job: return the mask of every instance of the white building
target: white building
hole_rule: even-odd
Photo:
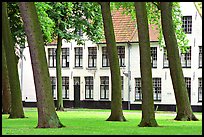
[[[80,102],[80,107],[95,108],[110,108],[111,90],[110,70],[105,49],[106,44],[102,42],[96,44],[86,40],[85,45],[77,45],[75,41],[67,43],[63,40],[62,51],[62,70],[64,107],[74,107],[77,101]],[[139,59],[140,61],[139,46],[137,32],[134,21],[131,21],[129,16],[121,14],[119,11],[113,13],[113,20],[117,42],[122,81],[122,87],[123,109],[141,109],[141,95],[140,66]],[[194,111],[202,111],[202,18],[198,13],[193,3],[194,2],[181,2],[181,9],[183,17],[184,26],[191,48],[190,52],[185,54],[181,54],[181,60],[183,68],[183,71],[189,94],[189,98]],[[163,48],[159,47],[157,38],[158,33],[150,28],[150,34],[152,58],[152,71],[154,94],[154,99],[155,109],[157,105],[159,110],[169,110],[176,111],[175,103],[176,105],[168,64]],[[29,51],[28,47],[26,47],[23,53],[26,59],[27,60],[20,61],[19,66],[19,73],[22,89],[22,97],[24,102],[24,106],[36,106],[36,97]],[[55,55],[56,43],[53,43],[45,47],[51,80],[54,97],[56,101],[56,72]]]

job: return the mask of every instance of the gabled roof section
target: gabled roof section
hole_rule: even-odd
[[[136,27],[136,20],[132,20],[131,17],[131,15],[128,15],[121,13],[125,10],[121,8],[120,9],[112,11],[112,17],[114,29],[116,42],[129,42],[127,41],[134,42],[138,42],[138,31]],[[150,25],[149,28],[150,41],[158,41],[159,31],[156,30],[156,26],[154,25]],[[101,43],[105,43],[105,40],[102,40]],[[154,29],[151,27],[154,26]]]

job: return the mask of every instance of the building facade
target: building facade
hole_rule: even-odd
[[[69,42],[63,41],[61,61],[62,61],[62,86],[64,103],[64,107],[102,108],[110,108],[111,94],[111,80],[109,63],[106,51],[106,46],[105,42],[97,43],[92,43],[92,41],[87,40],[84,45],[79,45],[74,41]],[[123,109],[141,109],[141,97],[142,99],[141,88],[140,61],[139,46],[137,32],[135,25],[136,22],[131,20],[128,15],[122,15],[120,10],[112,14],[115,33],[118,51],[119,62],[121,73],[122,85],[122,91]],[[184,54],[180,53],[181,62],[188,92],[193,111],[202,111],[202,18],[198,13],[193,3],[194,2],[181,2],[181,9],[183,17],[183,27],[189,41],[190,50]],[[165,110],[176,111],[176,105],[174,93],[166,54],[166,49],[159,46],[157,36],[158,36],[158,32],[150,27],[151,55],[154,99],[155,109],[160,110]],[[19,74],[21,83],[22,95],[24,106],[36,106],[36,99],[34,82],[28,46],[22,51],[26,59],[19,62]],[[56,89],[56,52],[55,54],[56,47],[56,43],[53,42],[45,47],[46,54],[52,86],[53,99],[56,101],[57,96]]]

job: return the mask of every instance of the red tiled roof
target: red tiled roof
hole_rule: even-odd
[[[122,14],[123,10],[124,9],[120,9],[112,11],[112,17],[114,29],[115,36],[116,42],[129,42],[127,41],[134,42],[138,42],[138,32],[136,27],[136,23],[135,19],[134,21],[132,20],[130,15]],[[155,29],[156,28],[155,25],[154,26],[155,27],[153,30],[152,27],[149,27],[150,41],[158,41],[159,32]],[[103,39],[101,43],[103,43],[106,41],[104,40]],[[153,26],[153,25],[149,25],[152,26]]]

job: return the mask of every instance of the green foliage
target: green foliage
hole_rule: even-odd
[[[7,2],[8,11],[8,15],[10,26],[11,31],[14,43],[17,45],[24,46],[25,40],[25,33],[23,29],[23,25],[19,10],[18,4],[15,2]]]

